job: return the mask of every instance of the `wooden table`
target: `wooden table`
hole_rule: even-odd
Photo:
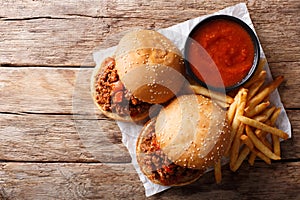
[[[198,1],[190,0],[184,1],[172,0],[166,1],[144,1],[123,0],[119,1],[91,0],[39,1],[23,0],[15,1],[1,0],[0,5],[0,168],[0,199],[145,199],[144,189],[131,163],[131,159],[121,140],[120,130],[114,121],[108,119],[101,115],[95,115],[94,108],[90,108],[89,79],[94,66],[91,56],[94,49],[100,46],[104,47],[116,44],[117,40],[111,36],[134,27],[140,27],[155,29],[167,27],[192,18],[211,13],[243,1],[236,0]],[[223,182],[219,185],[215,185],[213,173],[207,173],[195,183],[184,187],[170,189],[149,199],[295,199],[300,199],[300,86],[299,82],[300,72],[300,2],[296,0],[274,0],[262,1],[250,0],[246,3],[271,69],[273,76],[284,75],[286,79],[279,89],[280,94],[293,128],[293,137],[282,143],[282,160],[268,165],[258,160],[253,168],[245,162],[236,173],[231,172],[226,165],[223,170]],[[92,141],[88,137],[98,133],[105,138],[96,142],[97,147],[90,145],[85,141]],[[80,98],[79,105],[73,98]],[[107,143],[112,144],[110,149]],[[91,149],[99,151],[94,153]]]

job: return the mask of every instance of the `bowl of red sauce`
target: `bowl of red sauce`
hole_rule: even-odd
[[[200,22],[192,29],[186,42],[184,51],[185,63],[188,75],[190,76],[201,85],[213,90],[225,90],[227,92],[240,87],[250,79],[254,73],[258,65],[260,56],[260,47],[257,37],[251,28],[243,21],[235,17],[227,15],[215,15],[206,18]]]

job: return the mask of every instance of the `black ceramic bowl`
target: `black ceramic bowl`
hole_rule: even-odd
[[[197,82],[201,85],[210,89],[219,91],[223,91],[225,90],[227,92],[235,89],[241,86],[249,80],[253,75],[258,65],[260,57],[260,48],[259,43],[257,37],[253,31],[246,23],[239,19],[235,17],[227,15],[213,15],[215,16],[208,17],[203,20],[200,22],[193,28],[188,37],[185,44],[184,55],[185,61],[185,65],[188,75],[190,76]],[[246,31],[246,32],[251,39],[253,45],[254,51],[254,53],[252,65],[247,74],[243,76],[240,80],[233,84],[226,86],[224,85],[220,87],[218,86],[213,86],[198,78],[196,74],[194,73],[192,69],[192,64],[191,66],[189,55],[193,40],[195,42],[194,38],[198,31],[205,25],[213,21],[220,20],[220,19],[224,20],[228,20],[237,24]]]

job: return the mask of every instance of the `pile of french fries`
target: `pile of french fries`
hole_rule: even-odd
[[[257,157],[263,160],[266,164],[271,164],[271,160],[280,160],[280,138],[284,140],[288,139],[288,134],[281,130],[275,127],[276,121],[281,111],[281,110],[270,103],[269,99],[271,93],[283,82],[283,76],[278,76],[270,83],[266,83],[266,72],[263,68],[265,64],[265,59],[261,59],[259,66],[252,79],[249,81],[231,97],[227,95],[221,99],[221,94],[210,93],[209,96],[223,103],[217,103],[227,109],[227,117],[228,123],[231,127],[230,144],[225,156],[229,158],[229,166],[232,171],[237,171],[245,159],[248,157],[248,163],[253,167],[256,157]],[[222,178],[221,169],[221,159],[214,165],[214,170],[216,183],[220,183]],[[193,91],[197,94],[208,96],[208,91],[199,86],[192,86]]]

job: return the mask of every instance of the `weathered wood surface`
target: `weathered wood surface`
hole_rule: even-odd
[[[74,163],[1,163],[0,182],[0,199],[105,199],[145,199],[143,186],[141,184],[132,165],[126,164]],[[300,174],[296,172],[300,170],[300,162],[273,163],[271,167],[261,162],[255,164],[255,167],[251,167],[247,164],[243,164],[238,173],[232,173],[228,170],[224,170],[223,177],[223,183],[219,185],[215,184],[212,172],[207,173],[196,182],[190,185],[182,187],[172,188],[162,193],[147,199],[185,199],[189,200],[196,199],[230,199],[241,200],[248,199],[270,199],[274,200],[289,199],[299,199],[300,181]]]
[[[212,1],[144,1],[125,0],[117,1],[76,0],[57,1],[5,0],[0,2],[0,199],[145,199],[144,189],[131,163],[131,159],[126,149],[121,142],[120,132],[115,122],[104,117],[98,112],[90,98],[89,83],[94,64],[91,58],[92,51],[96,48],[116,45],[123,31],[136,27],[156,29],[167,27],[201,15],[208,14],[243,1],[238,0]],[[223,180],[221,185],[216,185],[212,173],[205,174],[197,183],[184,187],[171,189],[149,199],[299,199],[300,183],[300,84],[299,80],[300,48],[299,42],[300,30],[300,2],[296,0],[269,1],[247,0],[247,5],[256,30],[266,55],[273,75],[285,75],[285,82],[278,88],[293,128],[293,137],[281,143],[283,160],[267,165],[258,160],[252,168],[246,162],[235,174],[225,167],[223,171]]]
[[[115,122],[104,119],[97,120],[80,116],[74,120],[72,115],[51,115],[29,114],[13,115],[15,114],[0,114],[0,134],[1,138],[0,149],[0,160],[11,161],[32,161],[36,162],[41,161],[56,162],[54,161],[63,162],[130,162],[131,160],[126,148],[121,144],[121,134]]]
[[[74,78],[67,78],[61,74],[76,74],[78,69],[21,68],[8,70],[14,74],[16,70],[21,74],[33,75],[19,83],[34,83],[34,87],[23,88],[24,93],[20,91],[15,94],[16,99],[10,97],[9,102],[18,107],[18,101],[27,101],[26,106],[19,107],[15,110],[5,110],[0,115],[0,133],[1,137],[0,150],[0,159],[4,165],[13,167],[7,168],[8,174],[4,180],[1,174],[0,183],[4,183],[3,195],[12,199],[38,197],[52,199],[56,198],[58,193],[62,200],[75,197],[80,198],[88,197],[92,198],[105,197],[110,198],[129,195],[138,199],[143,198],[143,189],[132,168],[130,175],[119,174],[114,168],[123,169],[123,165],[129,166],[131,165],[116,163],[129,163],[131,159],[125,148],[121,143],[120,133],[114,121],[107,120],[101,115],[95,115],[93,105],[88,103],[89,93],[84,91],[76,109],[87,111],[91,105],[90,111],[81,114],[79,112],[72,114],[72,91],[68,90],[73,88],[75,83]],[[250,167],[241,168],[238,173],[232,174],[227,170],[223,172],[231,177],[223,179],[224,186],[214,186],[212,174],[206,175],[207,179],[200,180],[200,184],[185,187],[192,195],[186,195],[186,198],[195,198],[199,195],[204,198],[219,197],[246,198],[257,195],[262,199],[268,196],[272,199],[288,195],[283,191],[297,191],[296,183],[288,181],[292,188],[273,191],[273,187],[281,181],[287,181],[287,177],[277,177],[277,181],[269,183],[270,187],[261,186],[264,190],[252,191],[256,181],[263,182],[260,173],[266,174],[268,170],[270,174],[286,175],[286,172],[278,171],[278,168],[285,168],[288,162],[293,161],[292,165],[298,164],[300,156],[300,133],[300,113],[298,109],[290,109],[288,114],[293,127],[293,138],[282,142],[282,161],[271,165],[255,168],[255,173],[248,169]],[[67,173],[74,173],[73,169],[82,170],[94,163],[95,165],[91,172],[80,171],[76,172],[79,177],[88,177],[92,179],[93,184],[84,191],[77,188],[90,183],[83,182],[79,179],[67,179],[61,176],[56,180],[58,172],[49,167],[63,162],[68,163]],[[180,194],[185,190],[177,188],[163,193],[157,196],[163,199],[168,197],[181,198],[187,193]],[[106,183],[107,178],[97,175],[105,173],[109,177],[120,175],[117,179],[115,184]],[[19,171],[25,168],[31,172],[21,179],[21,183],[14,177],[29,172],[19,172],[12,170],[19,167]],[[102,167],[98,162],[114,163],[114,167],[110,172],[106,167]],[[298,170],[299,166],[288,171],[290,176],[299,176]],[[231,184],[238,184],[253,175],[253,180],[244,182],[237,190]],[[32,89],[48,96],[40,98],[35,92],[29,93]],[[90,73],[92,69],[84,69],[83,78]],[[108,192],[106,188],[119,188],[124,188],[125,192],[121,189]],[[47,80],[43,74],[51,74],[53,79]],[[47,178],[40,177],[39,173],[43,174],[48,173]],[[70,110],[63,111],[64,107],[69,104]],[[2,98],[1,108],[5,108],[5,102]],[[42,169],[35,172],[37,164]],[[31,165],[17,162],[33,162]],[[18,95],[25,95],[29,92],[28,96],[18,97]],[[9,73],[1,73],[2,77]],[[127,183],[127,179],[135,181]],[[41,105],[40,100],[46,102]],[[2,164],[1,171],[5,170]],[[204,190],[201,184],[205,183]],[[103,186],[102,181],[108,185]],[[61,101],[65,103],[54,103]],[[282,93],[290,90],[283,90]],[[57,188],[62,188],[56,192]],[[250,190],[252,194],[247,194]],[[3,89],[2,91],[11,91]],[[14,111],[15,113],[7,112]]]
[[[93,68],[84,69],[70,68],[0,68],[1,92],[0,106],[1,118],[1,130],[3,143],[1,144],[3,157],[4,160],[43,160],[54,161],[58,160],[63,161],[95,161],[95,159],[108,162],[116,162],[113,160],[126,161],[131,160],[120,144],[121,140],[119,130],[115,123],[108,120],[98,112],[92,101],[89,91],[90,78]],[[289,159],[300,158],[298,150],[300,149],[299,138],[299,110],[287,110],[292,123],[294,139],[284,142],[284,158]],[[281,86],[279,91],[285,106],[290,109],[293,108],[299,108],[300,91],[299,82],[287,79],[285,83]],[[91,155],[86,155],[88,152],[80,142],[83,136],[93,136],[93,134],[101,140],[101,134],[109,138],[102,150],[109,152],[100,154],[101,157],[96,158]],[[296,66],[290,67],[289,63],[282,64],[285,68],[275,66],[272,71],[275,76],[281,74],[287,77],[294,77],[296,72]],[[110,142],[117,143],[123,151],[119,151],[113,148],[109,149]],[[294,98],[290,99],[290,91],[294,91]],[[15,146],[14,151],[11,151],[11,145]],[[30,143],[34,140],[34,144]],[[290,70],[283,70],[286,68]]]
[[[96,112],[90,94],[90,79],[93,68],[60,68],[38,67],[24,67],[20,68],[14,67],[0,67],[0,90],[1,94],[0,103],[0,112],[22,113],[20,112],[42,113],[87,114],[91,115]],[[300,108],[300,83],[297,78],[300,77],[300,70],[298,69],[300,62],[281,62],[279,63],[271,63],[270,66],[273,76],[282,75],[285,77],[285,81],[279,88],[280,95],[284,104],[287,109],[291,109]]]
[[[131,160],[126,148],[121,144],[121,134],[115,122],[103,119],[97,120],[88,118],[85,116],[80,116],[74,120],[72,115],[48,115],[26,114],[20,115],[4,114],[0,114],[0,134],[1,138],[0,149],[0,160],[13,161],[32,161],[36,162],[40,161],[47,162],[110,162],[108,163],[130,162]],[[282,153],[282,160],[295,160],[300,159],[300,110],[295,111],[289,111],[288,115],[292,123],[293,129],[293,137],[290,139],[281,143]]]
[[[94,0],[88,1],[83,0],[77,1],[70,0],[66,1],[42,1],[23,0],[19,1],[0,1],[0,27],[1,31],[0,40],[0,64],[17,66],[18,65],[34,66],[38,65],[80,66],[84,63],[92,66],[91,51],[102,44],[116,43],[118,38],[113,39],[111,35],[116,34],[133,27],[140,27],[156,29],[170,26],[201,15],[208,14],[243,1],[239,0],[211,1],[179,1],[175,0],[167,1],[133,1],[129,0],[119,1]],[[298,0],[267,1],[249,0],[247,3],[249,11],[263,47],[270,62],[289,61],[299,61],[300,54],[299,39],[300,22],[299,9],[300,4]],[[109,42],[105,40],[109,37]]]

